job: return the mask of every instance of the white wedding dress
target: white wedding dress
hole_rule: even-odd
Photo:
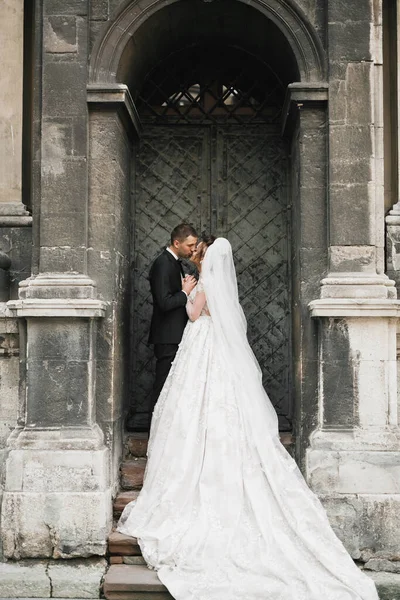
[[[176,600],[379,600],[374,583],[358,569],[330,527],[325,511],[317,498],[309,489],[295,463],[280,443],[276,415],[262,386],[258,364],[247,342],[244,317],[238,301],[236,279],[230,243],[220,237],[207,251],[194,303],[188,307],[193,321],[188,322],[177,354],[154,411],[148,450],[148,461],[143,488],[137,500],[126,507],[118,525],[118,531],[138,538],[143,555],[149,567],[156,569],[161,580]]]

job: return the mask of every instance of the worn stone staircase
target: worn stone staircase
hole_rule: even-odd
[[[108,547],[109,569],[104,579],[103,588],[104,597],[108,600],[174,600],[159,580],[155,571],[149,570],[146,566],[136,539],[120,534],[114,530],[109,536]],[[128,435],[125,441],[125,449],[124,460],[121,465],[121,489],[114,501],[114,519],[116,524],[126,504],[132,500],[136,499],[142,486],[146,463],[147,441],[147,435],[140,433]],[[369,573],[376,582],[381,600],[400,600],[400,574],[388,573]],[[282,434],[281,441],[291,454],[293,450],[293,440],[291,434]]]
[[[151,571],[146,566],[136,539],[114,531],[109,535],[108,550],[110,567],[104,579],[103,592],[106,599],[111,600],[174,600],[159,580],[155,571]],[[142,486],[146,463],[147,441],[147,434],[138,433],[128,435],[125,441],[125,455],[120,469],[121,477],[121,490],[115,499],[113,510],[116,524],[125,506],[131,501],[136,499]]]

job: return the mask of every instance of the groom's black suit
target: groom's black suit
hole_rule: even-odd
[[[167,377],[172,363],[174,359],[188,319],[186,311],[187,296],[182,290],[182,276],[184,276],[182,265],[169,251],[164,250],[162,254],[155,260],[151,267],[149,277],[153,302],[153,311],[150,330],[149,343],[154,344],[154,352],[157,360],[155,381],[151,398],[150,413],[150,418],[159,395]]]

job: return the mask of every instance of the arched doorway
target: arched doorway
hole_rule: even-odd
[[[136,427],[141,428],[147,422],[147,402],[151,391],[154,369],[152,350],[146,345],[151,312],[151,299],[147,277],[150,265],[168,239],[170,230],[181,221],[191,221],[197,229],[228,237],[233,246],[237,267],[240,296],[248,321],[249,339],[262,368],[265,386],[278,413],[282,430],[291,430],[293,412],[291,338],[290,214],[290,194],[288,178],[288,148],[280,133],[281,116],[287,84],[299,77],[294,57],[287,41],[273,22],[255,13],[254,9],[240,3],[232,5],[222,1],[214,4],[196,3],[196,19],[194,25],[189,5],[175,4],[158,12],[138,32],[136,47],[141,47],[141,55],[147,57],[148,37],[146,30],[160,32],[157,43],[163,50],[146,60],[148,66],[128,64],[131,52],[127,49],[121,63],[119,78],[130,80],[143,130],[134,157],[134,196],[132,261],[134,265],[132,304],[132,363],[131,404],[134,410]],[[240,25],[247,21],[252,37]]]
[[[135,406],[135,428],[145,422],[144,402],[152,381],[152,350],[146,346],[150,311],[147,266],[168,239],[168,233],[178,220],[189,219],[200,229],[211,228],[235,241],[245,236],[233,223],[246,225],[248,238],[244,239],[242,256],[236,249],[242,298],[248,317],[251,340],[264,369],[265,384],[281,415],[281,429],[290,429],[293,415],[298,457],[304,457],[310,431],[314,430],[318,398],[318,354],[316,329],[309,317],[308,303],[317,297],[327,262],[326,149],[326,93],[324,51],[315,30],[301,12],[281,0],[214,1],[190,0],[141,0],[140,4],[126,1],[93,46],[88,85],[90,153],[89,167],[89,218],[100,209],[110,213],[118,228],[117,269],[131,267],[122,278],[113,273],[111,284],[104,274],[104,262],[110,255],[104,251],[89,263],[89,273],[99,283],[102,297],[111,303],[105,320],[100,327],[101,360],[98,364],[99,381],[107,383],[96,387],[96,411],[116,453],[113,468],[117,474],[123,406]],[[268,211],[258,208],[269,194],[260,195],[260,204],[251,215],[251,197],[242,202],[242,181],[252,190],[251,176],[262,174],[260,187],[278,191],[281,240],[269,247],[263,239],[260,252],[255,240],[266,233]],[[260,271],[266,264],[283,266],[279,283]],[[276,306],[269,315],[259,303],[261,297]],[[280,379],[277,386],[266,368],[273,364]],[[160,187],[163,174],[177,188]],[[103,248],[105,244],[101,235],[89,242]],[[104,361],[110,366],[111,377],[105,380]],[[279,262],[279,251],[285,242],[286,257]],[[273,331],[274,324],[286,324],[282,331]],[[158,159],[161,172],[152,174]],[[286,340],[280,349],[277,337]],[[126,309],[130,305],[130,326]],[[288,359],[281,361],[280,350]],[[174,207],[168,214],[167,204]]]

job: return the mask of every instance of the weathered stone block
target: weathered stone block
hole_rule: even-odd
[[[65,117],[66,115],[73,116],[80,116],[86,108],[86,65],[76,60],[73,62],[47,62],[44,70],[43,79],[43,114],[48,117],[52,116]]]
[[[346,89],[345,98],[346,122],[349,124],[368,126],[375,122],[374,110],[376,98],[374,94],[373,84],[374,66],[373,62],[366,62],[356,63],[352,62],[348,64],[346,74]]]
[[[370,245],[358,246],[342,246],[330,245],[330,263],[335,272],[345,272],[349,273],[354,272],[368,272],[375,273],[376,267],[376,254],[375,247]]]
[[[391,561],[387,559],[379,558],[371,558],[365,565],[365,569],[379,572],[396,573],[400,573],[400,561]]]
[[[46,571],[47,567],[47,561],[25,561],[20,563],[9,562],[5,563],[0,563],[0,598],[50,598],[50,581]]]
[[[85,157],[87,153],[87,123],[85,117],[79,116],[66,118],[58,117],[44,118],[42,122],[42,159],[44,164],[48,163],[60,161],[67,157]],[[60,170],[62,166],[60,163]]]
[[[44,19],[44,48],[47,53],[77,53],[77,40],[76,17],[68,16],[63,16],[52,16]]]
[[[19,399],[19,382],[20,376],[19,371],[20,367],[19,362],[19,358],[17,355],[5,358],[0,355],[0,394],[1,398],[0,409],[0,448],[4,447],[6,441],[9,435],[17,424]],[[4,334],[0,334],[0,344],[1,339]]]
[[[90,16],[91,20],[101,20],[103,21],[108,19],[109,13],[109,0],[98,0],[96,3],[91,5],[91,9]]]
[[[28,454],[25,450],[11,450],[7,462],[6,486],[9,492],[19,492],[17,491],[44,493],[71,492],[97,492],[107,488],[109,479],[108,472],[108,451],[105,447],[103,450],[82,452],[78,450],[56,450],[52,453],[35,450],[31,450]]]
[[[6,491],[3,498],[2,521],[2,535],[5,557],[14,559],[51,557],[56,558],[86,557],[93,555],[104,555],[106,551],[107,537],[112,524],[111,505],[111,491],[93,492],[79,492],[75,493],[63,492],[49,494],[45,493],[11,492]]]
[[[53,246],[49,247],[40,247],[40,266],[43,273],[82,273],[85,271],[86,257],[86,248],[82,247],[75,248],[73,247],[61,247]]]
[[[398,533],[400,525],[400,495],[381,494],[371,495],[364,494],[340,495],[318,494],[327,511],[330,522],[334,530],[354,559],[362,559],[367,553],[367,560],[379,555],[383,550],[388,560],[397,560],[400,550]]]
[[[329,152],[330,160],[340,161],[344,163],[353,161],[356,155],[358,161],[367,161],[368,167],[373,151],[374,128],[369,124],[365,125],[331,125],[330,130],[330,150]],[[338,181],[335,180],[335,183],[353,183],[352,177],[346,179],[343,173]],[[364,181],[368,182],[371,178],[368,178]]]
[[[358,62],[371,60],[372,56],[370,44],[372,24],[365,16],[365,20],[361,20],[344,22],[332,22],[328,24],[329,47],[329,54],[331,62],[350,61]],[[356,9],[359,10],[358,4]],[[340,18],[343,19],[343,14]]]
[[[77,247],[84,244],[86,233],[86,216],[85,212],[72,212],[70,213],[66,211],[60,214],[54,213],[47,213],[41,224],[40,239],[42,246],[49,246],[53,245]]]
[[[377,587],[379,595],[380,600],[398,600],[400,597],[400,575],[395,574],[391,573],[367,573],[374,581]]]
[[[48,157],[42,164],[43,187],[42,191],[41,208],[42,214],[55,213],[60,215],[64,212],[68,213],[79,212],[86,211],[87,182],[87,166],[85,158],[72,158],[63,156],[64,150],[62,146],[59,151],[55,141],[53,148],[48,148]],[[57,246],[57,239],[54,235],[53,242]]]
[[[293,222],[292,227],[298,230],[299,243],[300,247],[309,249],[314,248],[325,248],[327,244],[326,237],[327,218],[326,195],[326,189],[322,187],[317,188],[301,186],[299,192],[301,197],[305,199],[301,217],[297,220]]]
[[[308,479],[313,489],[317,492],[322,494],[330,492],[336,494],[400,494],[400,453],[392,452],[371,452],[366,450],[362,452],[332,452],[316,450],[310,450],[308,456]]]
[[[82,361],[90,359],[90,349],[92,334],[89,320],[83,319],[38,318],[29,320],[29,337],[28,342],[29,354],[36,359],[67,360]]]
[[[104,559],[89,559],[85,561],[75,559],[68,561],[50,562],[48,566],[48,575],[52,583],[52,598],[77,598],[81,599],[92,598],[99,598],[101,582],[108,565]]]
[[[27,375],[27,422],[29,426],[47,427],[56,426],[66,426],[88,424],[90,415],[89,399],[90,395],[90,376],[89,372],[92,368],[91,364],[86,361],[60,360],[36,360],[30,359]],[[48,402],[44,402],[44,398],[48,399]]]
[[[334,246],[342,246],[346,245],[359,246],[374,245],[375,241],[375,213],[372,209],[373,204],[372,199],[373,190],[369,187],[368,183],[360,184],[331,184],[330,189],[330,243]],[[345,220],[342,215],[346,215]]]
[[[46,0],[44,3],[44,14],[51,15],[73,15],[86,16],[88,11],[88,5],[87,0],[69,0],[66,4],[65,0]]]
[[[114,421],[120,418],[123,412],[123,405],[121,401],[124,397],[123,391],[124,389],[124,380],[127,376],[126,364],[111,359],[97,361],[97,367],[96,371],[97,377],[96,402],[96,411],[98,422],[105,422]]]

